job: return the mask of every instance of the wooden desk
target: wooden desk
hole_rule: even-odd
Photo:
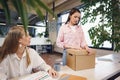
[[[49,38],[44,38],[34,37],[36,38],[32,38],[31,41],[30,46],[35,49],[38,53],[52,53],[52,46],[51,42],[47,42],[47,39]]]

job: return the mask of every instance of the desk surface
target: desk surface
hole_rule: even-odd
[[[99,60],[96,59],[96,63],[95,68],[82,70],[76,71],[73,70],[67,66],[65,66],[61,67],[61,69],[60,73],[63,74],[63,73],[72,74],[85,77],[89,80],[105,80],[109,78],[114,75],[120,71],[120,64],[118,60],[115,60],[115,63],[113,59],[113,61],[101,60],[97,59]],[[108,55],[100,58],[109,58],[113,57],[117,56],[115,57],[120,57],[120,54],[115,54],[111,55]],[[116,59],[119,59],[120,60],[119,58]]]
[[[105,62],[101,61],[102,62],[97,63],[95,67],[95,69],[89,69],[77,71],[75,71],[66,66],[62,67],[61,71],[60,72],[61,74],[65,73],[70,74],[72,74],[85,77],[89,80],[104,80],[110,77],[115,74],[119,71],[120,71],[120,65],[115,65],[109,62]]]
[[[120,54],[111,54],[113,55],[109,55],[101,57],[99,57],[104,59],[102,60],[101,58],[101,61],[98,57],[96,60],[96,63],[95,68],[89,69],[87,69],[76,71],[73,70],[67,66],[62,66],[60,71],[58,72],[61,74],[66,74],[64,73],[69,74],[71,74],[80,76],[85,77],[89,80],[106,80],[117,73],[120,72],[120,62],[119,64],[120,58]],[[106,59],[113,59],[111,60],[104,60]],[[116,56],[118,58],[112,58]],[[24,76],[22,80],[24,80],[25,77]],[[59,80],[57,79],[52,79],[55,80]],[[35,75],[30,75],[33,76]],[[28,78],[30,78],[29,76]],[[118,78],[117,80],[119,80]]]
[[[31,42],[30,45],[48,45],[52,43],[47,41],[48,39],[49,38],[45,38],[33,37],[35,38],[31,38]],[[0,45],[1,47],[3,43],[5,38],[0,38]]]
[[[41,71],[36,73],[26,75],[21,77],[17,77],[10,80],[58,80],[59,76],[58,78],[52,78],[47,72]]]
[[[34,37],[36,38],[31,38],[31,42],[30,45],[47,45],[51,44],[51,42],[47,42],[48,38],[44,38]]]

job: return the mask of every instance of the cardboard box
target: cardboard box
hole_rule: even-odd
[[[88,52],[85,50],[79,50],[71,49],[67,49],[67,66],[73,69],[73,70],[77,70],[88,69],[96,67],[95,66],[95,51],[92,55],[88,55]]]

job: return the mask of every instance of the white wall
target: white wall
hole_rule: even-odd
[[[115,52],[111,50],[98,49],[94,49],[96,50],[96,55],[97,57],[106,55],[110,54],[114,54],[119,53],[120,55],[120,52]],[[55,53],[56,52],[62,53],[63,51],[63,49],[59,48],[56,46],[54,48]]]
[[[4,41],[4,38],[0,38],[0,45],[1,47]]]

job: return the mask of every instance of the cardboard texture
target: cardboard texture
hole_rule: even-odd
[[[68,74],[62,74],[60,79],[59,80],[87,80],[87,78],[80,76]],[[65,79],[65,78],[66,78],[67,79]]]
[[[95,66],[95,51],[92,55],[88,55],[88,52],[85,50],[79,50],[71,49],[67,49],[67,66],[73,69],[74,70],[80,70],[94,68]]]

